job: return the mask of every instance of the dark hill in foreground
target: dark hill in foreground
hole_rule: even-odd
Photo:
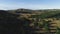
[[[26,28],[27,30],[28,24],[32,23],[29,21],[31,20],[23,19],[17,19],[17,15],[9,13],[6,11],[0,10],[0,34],[24,34],[22,33],[26,34],[24,33],[28,34],[26,33],[29,31],[25,30]],[[23,26],[26,25],[27,24],[27,26]],[[23,29],[24,27],[25,29]],[[29,29],[29,28],[28,27],[28,29]],[[24,31],[24,32],[23,33],[23,31]]]

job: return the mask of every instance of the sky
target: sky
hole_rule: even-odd
[[[34,9],[32,10],[41,9],[60,9],[60,0],[0,0],[0,10],[6,10],[17,9],[21,8],[28,9]]]

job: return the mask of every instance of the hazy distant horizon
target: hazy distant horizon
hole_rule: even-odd
[[[60,4],[59,6],[60,0],[0,0],[0,10],[6,10],[17,9],[21,8],[28,9],[36,10],[43,9],[60,9]]]

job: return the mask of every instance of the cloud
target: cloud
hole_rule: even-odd
[[[59,8],[60,4],[59,6],[57,5],[53,6],[55,5],[49,5],[37,4],[33,4],[23,3],[19,3],[13,4],[15,3],[9,4],[4,3],[6,4],[2,3],[0,3],[0,11],[1,9],[4,10],[16,9],[22,8],[31,9],[60,9],[60,6]]]

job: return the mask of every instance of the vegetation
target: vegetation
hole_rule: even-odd
[[[60,21],[60,10],[57,9],[52,9],[50,10],[48,9],[48,10],[29,10],[29,9],[6,10],[8,11],[0,10],[0,34],[36,34],[36,33],[38,34],[42,32],[35,32],[35,31],[41,31],[42,28],[45,28],[44,32],[45,31],[45,34],[46,34],[47,31],[49,31],[49,29],[48,26],[49,24],[48,23],[50,23],[50,22],[53,23],[54,22],[55,23],[56,22],[57,23],[58,22],[58,19]],[[59,32],[60,32],[60,26],[58,26],[56,24],[57,30],[58,31],[57,34],[60,34]],[[29,14],[28,16],[27,14]],[[22,15],[22,14],[24,14]],[[29,16],[29,15],[31,15]],[[27,17],[26,16],[27,16]]]

